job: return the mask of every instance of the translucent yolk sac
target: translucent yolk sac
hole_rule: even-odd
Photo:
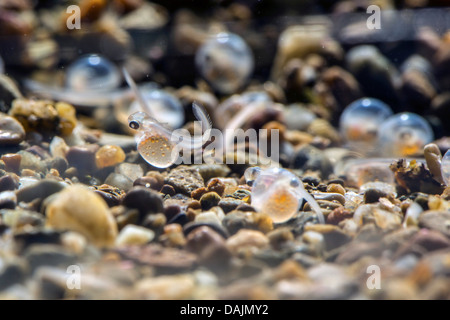
[[[142,132],[140,135],[136,135],[137,149],[140,154],[144,159],[147,162],[151,165],[158,168],[165,168],[170,166],[177,160],[178,154],[175,150],[176,146],[171,142],[169,138],[157,133],[153,132],[153,130],[147,130],[146,132]]]
[[[293,189],[281,181],[277,180],[273,176],[261,175],[255,180],[252,190],[252,205],[260,212],[267,214],[272,218],[273,222],[277,223],[285,221],[292,217],[299,209],[299,200]]]
[[[389,117],[393,114],[393,113],[389,106],[377,99],[371,98],[364,98],[355,101],[346,107],[340,118],[340,131],[342,136],[347,143],[348,147],[352,149],[358,149],[359,152],[365,153],[372,150],[376,144],[378,136],[378,130],[381,124]]]
[[[229,94],[235,92],[247,82],[254,68],[254,59],[251,50],[244,40],[236,34],[230,33],[219,33],[204,43],[197,51],[195,59],[197,69],[200,75],[217,91],[224,94]]]
[[[92,54],[90,55],[84,56],[75,61],[67,68],[66,77],[66,87],[75,91],[85,92],[92,91],[106,91],[115,89],[121,84],[121,76],[118,68],[110,61],[104,57],[96,54]]]
[[[379,128],[379,151],[381,155],[392,157],[400,157],[413,156],[421,153],[425,145],[429,143],[435,138],[431,127],[426,120],[417,114],[405,112],[394,115],[388,118]]]

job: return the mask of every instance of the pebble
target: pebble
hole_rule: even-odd
[[[138,186],[134,187],[129,191],[127,193],[123,199],[122,204],[123,205],[129,208],[134,208],[138,210],[140,214],[140,218],[143,219],[147,214],[152,213],[160,213],[164,212],[163,200],[160,194],[150,189]]]
[[[304,227],[305,233],[310,231],[320,233],[323,237],[326,251],[330,251],[344,245],[348,243],[352,240],[352,237],[343,232],[339,227],[331,225],[308,225]]]
[[[2,191],[4,192],[0,192],[0,209],[13,209],[15,208],[17,203],[17,199],[16,194],[12,191]]]
[[[189,195],[195,190],[199,188],[204,187],[204,181],[198,170],[190,167],[184,166],[178,166],[170,171],[170,172],[165,178],[163,182],[174,187],[174,189],[178,192]]]
[[[224,238],[214,230],[206,226],[202,226],[197,228],[188,234],[187,238],[186,249],[198,255],[199,257],[199,262],[213,270],[218,271],[222,270],[230,265],[231,253],[225,244]]]
[[[226,214],[236,209],[237,209],[238,206],[242,204],[244,204],[246,203],[242,201],[237,199],[229,198],[224,198],[219,201],[218,205]]]
[[[132,182],[144,176],[144,172],[141,166],[137,164],[127,163],[121,163],[115,167],[115,172],[129,178]]]
[[[133,186],[133,181],[127,176],[113,172],[109,174],[107,178],[105,180],[105,184],[107,184],[128,192]]]
[[[191,299],[195,288],[195,279],[192,275],[186,274],[182,275],[165,276],[161,276],[153,278],[145,278],[139,281],[135,286],[137,293],[138,299],[155,300],[180,300]],[[176,291],[172,289],[176,287]]]
[[[424,211],[419,217],[419,226],[422,228],[426,228],[432,230],[438,231],[450,238],[450,212],[430,211]]]
[[[92,172],[95,168],[96,163],[95,156],[98,149],[98,145],[89,145],[85,146],[74,146],[69,148],[65,156],[68,162],[69,166],[77,168],[81,172]]]
[[[30,247],[24,254],[25,259],[27,260],[29,265],[32,272],[43,266],[57,266],[66,267],[75,263],[76,259],[75,255],[70,253],[66,252],[62,246],[51,244],[37,244]]]
[[[200,203],[202,208],[202,210],[208,210],[218,205],[221,200],[221,197],[215,192],[208,192],[204,194],[203,194],[200,199]]]
[[[1,156],[1,160],[5,163],[5,167],[6,171],[14,172],[18,172],[20,168],[21,158],[22,158],[20,154],[5,154]]]
[[[142,227],[134,225],[128,224],[120,231],[116,239],[115,244],[117,246],[138,245],[142,245],[147,243],[153,240],[155,236],[155,234],[152,230]]]
[[[107,167],[114,166],[124,161],[125,159],[125,154],[123,150],[119,146],[111,145],[106,145],[99,148],[99,149],[95,154],[96,166],[100,169]]]
[[[327,176],[333,172],[333,168],[328,158],[324,156],[324,153],[320,150],[310,145],[306,145],[298,149],[293,156],[290,163],[290,168],[297,169],[301,169],[305,171],[309,170],[314,171],[319,171],[323,177],[329,177]]]
[[[36,199],[44,199],[64,189],[66,186],[65,184],[51,179],[44,179],[30,186],[24,187],[16,192],[18,202],[30,202]]]
[[[69,230],[78,232],[85,236],[91,243],[99,247],[107,247],[113,245],[117,235],[117,225],[107,205],[101,197],[97,195],[92,191],[82,186],[74,185],[66,188],[55,196],[46,208],[47,226],[57,229]],[[75,207],[73,203],[77,204]]]
[[[21,143],[25,138],[25,130],[20,122],[14,118],[10,116],[0,113],[0,144],[4,146],[9,145],[17,145]]]
[[[237,233],[229,237],[226,242],[226,246],[235,256],[251,254],[250,255],[254,254],[258,250],[268,248],[270,243],[269,238],[260,231],[245,229],[240,229]]]
[[[0,178],[0,192],[6,191],[9,190],[14,190],[18,188],[19,186],[19,180],[18,176],[8,174],[1,177]],[[15,178],[16,176],[17,178],[17,179]]]
[[[44,217],[39,213],[22,209],[18,209],[14,210],[10,209],[2,209],[1,211],[3,223],[16,231],[25,230],[29,227],[40,227],[44,225]]]
[[[125,194],[124,193],[121,189],[112,187],[112,186],[105,184],[104,184],[97,187],[94,187],[94,192],[100,195],[103,199],[108,205],[109,207],[113,207],[119,205],[123,198]]]

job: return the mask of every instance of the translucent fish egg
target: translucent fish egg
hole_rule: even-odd
[[[286,221],[291,218],[298,212],[303,198],[307,201],[316,213],[323,224],[324,219],[320,208],[312,196],[304,189],[303,184],[300,179],[286,169],[278,168],[273,168],[262,170],[257,167],[252,167],[247,169],[244,175],[247,181],[252,187],[251,205],[260,212],[267,214],[272,218],[273,222],[278,223]]]
[[[181,103],[176,97],[169,93],[163,90],[157,89],[152,86],[141,88],[140,89],[143,97],[146,101],[148,105],[150,105],[155,118],[162,123],[166,123],[169,126],[173,128],[178,128],[183,125],[185,120],[184,111],[183,107]],[[134,101],[130,107],[130,114],[141,110],[141,106],[138,101]]]
[[[442,170],[442,174],[444,179],[444,183],[448,186],[450,185],[450,148],[444,155],[441,162]]]
[[[376,144],[378,134],[378,130],[381,124],[389,117],[393,114],[393,113],[389,106],[377,99],[371,98],[362,98],[351,103],[343,112],[340,118],[340,131],[342,136],[347,142],[349,147],[355,149],[367,148],[368,149],[373,148]],[[365,150],[358,150],[362,152]]]
[[[249,78],[254,68],[254,60],[251,50],[244,40],[236,34],[223,32],[214,36],[203,44],[199,49],[196,54],[195,60],[197,69],[203,78],[210,83],[213,88],[218,91],[225,94],[229,94],[234,92],[243,86]]]
[[[66,79],[66,87],[76,91],[100,91],[98,90],[107,91],[117,88],[121,82],[121,75],[119,69],[110,61],[106,58],[96,54],[84,56],[75,61],[67,68]]]
[[[429,143],[435,138],[433,132],[427,121],[422,117],[416,114],[406,112],[391,116],[382,123],[379,129],[379,145],[380,153],[386,156],[402,157],[407,156],[412,156],[422,152],[424,146]]]

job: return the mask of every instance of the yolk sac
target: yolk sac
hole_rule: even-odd
[[[192,150],[200,148],[209,139],[211,130],[211,124],[206,111],[195,103],[193,103],[193,111],[196,118],[201,122],[204,133],[200,136],[191,137],[188,131],[184,129],[172,130],[142,111],[136,112],[129,116],[128,121],[130,128],[137,131],[135,137],[138,151],[145,161],[155,167],[162,168],[168,167],[175,163],[179,155],[179,152],[182,148]]]
[[[441,162],[442,170],[442,174],[444,179],[444,183],[448,186],[450,185],[450,148],[444,155]]]
[[[398,157],[412,156],[422,152],[424,146],[429,143],[435,138],[433,132],[427,121],[422,117],[413,113],[404,112],[391,116],[382,123],[379,129],[379,150],[382,155]]]
[[[260,212],[266,213],[272,218],[273,222],[278,223],[286,221],[291,218],[298,212],[303,199],[305,199],[316,213],[321,224],[324,220],[323,214],[319,206],[313,197],[304,189],[302,181],[292,173],[285,169],[279,168],[271,168],[262,170],[258,167],[252,167],[247,169],[244,175],[248,183],[252,185],[252,197],[251,205]]]
[[[117,88],[121,82],[121,75],[119,69],[114,64],[104,57],[96,54],[92,54],[90,55],[84,56],[75,61],[67,68],[66,79],[66,87],[75,91],[108,91]]]
[[[393,113],[389,106],[377,99],[371,98],[364,98],[355,101],[346,107],[340,118],[340,133],[347,142],[349,148],[358,150],[363,153],[368,152],[370,153],[376,144],[378,134],[378,130],[381,124],[389,117],[393,114]]]
[[[251,50],[243,39],[236,34],[223,32],[216,35],[204,43],[198,50],[195,57],[196,66],[198,71],[203,78],[210,83],[213,88],[223,94],[229,94],[234,92],[243,86],[247,81],[253,71],[254,65],[253,55]]]
[[[141,93],[147,104],[151,106],[153,115],[159,122],[166,123],[173,128],[178,128],[183,125],[185,120],[183,107],[180,101],[176,97],[169,93],[163,90],[158,89],[153,86],[147,86],[149,87],[140,88]],[[134,101],[130,106],[129,112],[132,113],[139,111],[146,111],[141,109],[140,101]]]

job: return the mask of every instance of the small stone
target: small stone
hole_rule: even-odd
[[[139,210],[141,219],[146,215],[150,213],[160,213],[164,212],[163,200],[159,193],[147,188],[138,186],[133,188],[124,196],[122,203],[125,206],[129,208],[134,208]]]
[[[374,203],[378,202],[379,199],[383,197],[387,197],[387,195],[384,191],[377,189],[370,188],[364,191],[364,202],[367,203]]]
[[[76,258],[74,254],[69,253],[64,250],[64,248],[58,245],[48,244],[39,244],[31,247],[25,252],[24,257],[28,262],[30,266],[32,272],[38,268],[42,266],[57,266],[66,267],[76,262]]]
[[[22,158],[20,154],[4,154],[1,158],[1,160],[5,163],[5,167],[6,171],[14,172],[18,172],[18,171],[20,167],[21,158]]]
[[[309,170],[313,171],[317,171],[321,172],[322,177],[326,178],[326,177],[333,172],[333,168],[329,160],[322,151],[310,145],[306,145],[298,149],[293,156],[290,163],[290,168],[297,169],[301,169],[305,171]]]
[[[25,131],[21,123],[14,118],[1,113],[0,114],[0,145],[4,146],[9,145],[17,145],[22,142],[25,138]]]
[[[25,279],[26,275],[26,267],[23,262],[19,260],[15,260],[4,262],[0,259],[0,290],[2,291],[11,286],[20,283]]]
[[[30,227],[40,227],[44,225],[44,219],[42,215],[35,212],[22,209],[10,210],[12,209],[2,209],[1,211],[3,223],[16,231],[25,230]]]
[[[118,188],[125,191],[129,191],[133,186],[133,182],[129,177],[113,172],[108,175],[104,183]]]
[[[200,199],[200,205],[201,203],[202,210],[208,210],[212,208],[213,207],[217,206],[221,199],[219,195],[215,192],[207,192],[209,193],[205,193]]]
[[[117,235],[117,225],[112,215],[103,199],[92,191],[82,186],[74,185],[66,188],[55,196],[46,208],[47,224],[51,228],[69,230],[78,232],[85,236],[90,242],[99,247],[107,247],[113,245]]]
[[[67,249],[72,252],[76,254],[82,254],[86,248],[87,242],[86,238],[82,235],[76,232],[74,232],[68,231],[70,232],[66,232],[61,235],[61,244]]]
[[[170,223],[164,226],[164,233],[158,238],[159,242],[168,247],[175,247],[181,248],[185,246],[186,244],[186,239],[184,235],[183,230],[181,225],[176,223]]]
[[[8,174],[7,175],[0,177],[0,192],[6,191],[9,190],[14,190],[18,188],[19,186],[19,181],[18,179],[14,179],[12,175]]]
[[[448,212],[431,211],[427,211],[422,213],[419,217],[419,225],[420,227],[438,231],[445,235],[450,239],[450,213]]]
[[[430,251],[433,251],[450,247],[450,240],[440,232],[433,230],[421,229],[405,244],[398,249],[395,255],[397,258],[406,254],[412,253],[420,256],[425,254]]]
[[[17,199],[16,194],[12,191],[2,191],[4,192],[0,192],[0,209],[14,209],[17,203]]]
[[[116,167],[115,172],[129,178],[133,183],[135,180],[144,176],[144,172],[141,166],[137,164],[127,163],[121,163]]]
[[[218,206],[222,208],[222,210],[226,213],[228,213],[236,209],[237,209],[238,206],[242,204],[246,204],[242,201],[237,199],[229,198],[224,198],[219,201]]]
[[[44,179],[30,186],[24,187],[16,192],[17,198],[19,202],[30,202],[36,199],[44,199],[64,189],[66,185],[55,180],[49,179]]]
[[[197,258],[195,254],[182,250],[174,248],[165,248],[160,245],[154,244],[149,244],[144,246],[130,246],[123,248],[117,248],[116,250],[124,257],[140,263],[154,267],[166,273],[187,271],[192,269],[195,266]]]
[[[231,252],[235,255],[250,253],[251,254],[260,249],[268,248],[270,243],[268,237],[261,232],[255,230],[241,229],[234,235],[227,239],[226,245]]]
[[[125,194],[124,193],[121,189],[117,188],[115,188],[106,184],[104,184],[97,187],[95,187],[94,192],[100,195],[103,199],[107,203],[109,207],[113,207],[119,205]]]
[[[201,197],[208,192],[206,188],[205,187],[201,187],[191,192],[191,196],[193,199],[200,200]]]
[[[348,245],[345,248],[338,256],[335,262],[339,264],[349,264],[357,261],[365,256],[379,257],[383,251],[383,247],[380,243],[376,242],[368,242],[370,243],[362,242],[353,242]]]
[[[202,226],[190,232],[186,239],[187,240],[186,249],[198,255],[200,263],[214,270],[218,270],[228,267],[231,257],[231,253],[225,245],[225,241],[224,238],[212,229],[206,226]]]
[[[134,225],[129,224],[124,227],[120,232],[117,237],[115,242],[116,246],[137,245],[142,245],[147,243],[153,240],[155,236],[155,234],[152,230],[142,227]]]
[[[327,216],[327,223],[335,225],[337,225],[343,220],[351,218],[353,215],[351,212],[344,207],[340,207],[335,209]]]
[[[88,145],[86,146],[74,146],[69,148],[66,154],[66,158],[70,166],[77,168],[81,172],[92,172],[95,168],[95,154],[98,149],[98,145]]]
[[[311,225],[305,226],[305,231],[312,231],[317,232],[323,235],[325,244],[325,249],[328,251],[335,249],[348,243],[352,240],[352,237],[343,232],[339,227],[331,225],[325,225],[319,224],[321,225]]]
[[[207,186],[208,193],[209,192],[215,192],[220,196],[222,196],[225,190],[226,186],[224,182],[220,179],[216,178],[214,178],[210,180]]]
[[[200,174],[198,169],[194,169],[190,167],[184,166],[179,166],[176,168],[172,169],[170,173],[167,176],[164,181],[165,183],[174,187],[176,191],[185,194],[190,195],[192,191],[193,191],[199,188],[204,187],[204,182],[202,177]]]
[[[20,167],[19,170],[28,169],[33,170],[37,172],[45,172],[46,168],[46,165],[44,161],[43,161],[37,156],[30,152],[25,151],[21,150],[22,151],[17,152],[21,157]]]
[[[345,188],[340,184],[332,183],[327,186],[327,192],[330,193],[337,193],[343,195],[345,195]]]
[[[157,191],[162,190],[160,189],[164,186],[155,178],[150,176],[144,176],[142,177],[137,179],[133,182],[133,186],[143,186],[147,188],[150,188]]]
[[[123,150],[119,146],[111,145],[107,145],[100,147],[100,148],[95,154],[96,164],[99,169],[107,167],[114,166],[124,161],[125,159],[125,154]]]
[[[166,195],[173,196],[177,193],[176,192],[174,188],[170,185],[163,185],[160,191],[162,193]]]
[[[151,278],[144,278],[135,285],[137,293],[139,299],[154,300],[177,300],[192,299],[194,290],[196,286],[195,283],[195,279],[192,275],[186,274],[180,274],[182,275],[162,276]]]
[[[279,251],[283,246],[287,245],[294,240],[294,236],[292,232],[287,228],[278,228],[268,233],[267,235],[269,239],[271,246]]]

